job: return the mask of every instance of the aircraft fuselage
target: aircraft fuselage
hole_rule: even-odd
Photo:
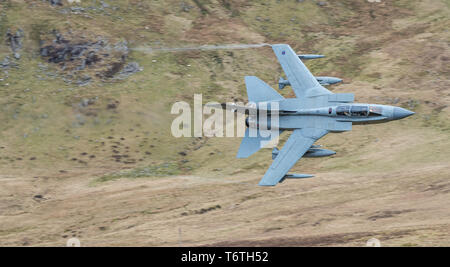
[[[319,128],[334,132],[351,131],[351,125],[381,123],[404,118],[415,113],[403,108],[385,105],[358,103],[338,103],[340,104],[314,108],[286,109],[279,108],[278,129],[284,130],[288,130],[306,128]],[[277,124],[271,118],[269,113],[266,125],[262,119],[256,123],[258,127],[264,126],[269,129]],[[250,118],[250,122],[255,122],[254,119]]]

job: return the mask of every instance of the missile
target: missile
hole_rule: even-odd
[[[305,153],[304,157],[322,157],[331,156],[335,154],[336,154],[336,152],[331,150],[325,149],[313,148],[311,149],[310,149]]]
[[[310,178],[315,176],[308,174],[286,174],[284,177],[287,179],[295,179]]]
[[[343,81],[342,80],[342,79],[334,77],[320,76],[315,76],[316,80],[322,85],[328,85],[335,84]],[[286,86],[290,85],[290,81],[283,79],[281,76],[278,82],[279,88],[281,90]]]
[[[286,174],[280,181],[279,183],[281,183],[286,179],[301,179],[314,177],[313,175],[307,174]]]
[[[318,146],[311,147],[304,155],[303,157],[311,158],[316,157],[322,157],[331,156],[335,154],[336,154],[336,152],[331,150],[317,148]],[[275,147],[272,151],[272,158],[273,160],[277,157],[279,153],[279,149]]]
[[[315,76],[315,77],[320,84],[323,85],[329,85],[339,83],[343,80],[335,77],[319,76]]]
[[[301,59],[305,60],[314,59],[323,58],[326,56],[322,55],[307,54],[303,54],[301,55],[296,55]]]

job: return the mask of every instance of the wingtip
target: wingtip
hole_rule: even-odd
[[[256,76],[245,76],[244,79],[246,81],[248,81],[258,79]]]
[[[265,187],[272,187],[276,185],[274,184],[268,184],[260,183],[257,185]]]

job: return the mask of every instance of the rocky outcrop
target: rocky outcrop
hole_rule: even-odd
[[[111,44],[106,38],[98,37],[93,40],[88,38],[82,37],[84,35],[70,33],[63,36],[60,32],[53,32],[54,39],[43,43],[40,49],[40,55],[50,63],[58,64],[62,71],[71,75],[83,73],[83,79],[79,84],[85,85],[92,80],[88,75],[94,74],[97,77],[104,79],[116,78],[121,79],[128,77],[132,74],[142,70],[136,62],[127,63],[129,51],[128,44],[125,40]]]
[[[22,29],[19,29],[15,32],[17,33],[12,33],[10,29],[9,28],[6,34],[6,41],[8,46],[9,46],[13,53],[15,59],[20,59],[21,55],[20,55],[19,51],[22,47],[22,42],[24,37],[24,33]]]

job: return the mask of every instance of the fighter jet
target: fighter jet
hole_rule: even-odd
[[[272,152],[273,162],[260,181],[259,186],[274,186],[286,179],[294,179],[309,178],[314,176],[307,174],[288,174],[289,170],[303,157],[321,157],[335,155],[334,151],[323,149],[313,143],[329,133],[338,133],[352,130],[352,124],[363,124],[382,123],[407,117],[415,113],[400,107],[374,104],[354,103],[354,93],[333,93],[322,86],[302,62],[300,56],[295,53],[289,45],[283,44],[271,45],[274,52],[297,98],[285,98],[267,84],[255,76],[245,76],[245,82],[249,101],[257,104],[255,107],[268,106],[275,101],[278,105],[278,132],[293,131],[281,150],[274,148]],[[266,135],[261,131],[270,131],[271,110],[265,110],[269,113],[266,127],[262,127],[260,120],[255,123],[247,123],[247,129],[237,154],[237,158],[247,158],[259,150],[263,141],[269,141],[275,135]],[[250,127],[256,127],[258,134],[254,138],[250,133]]]

